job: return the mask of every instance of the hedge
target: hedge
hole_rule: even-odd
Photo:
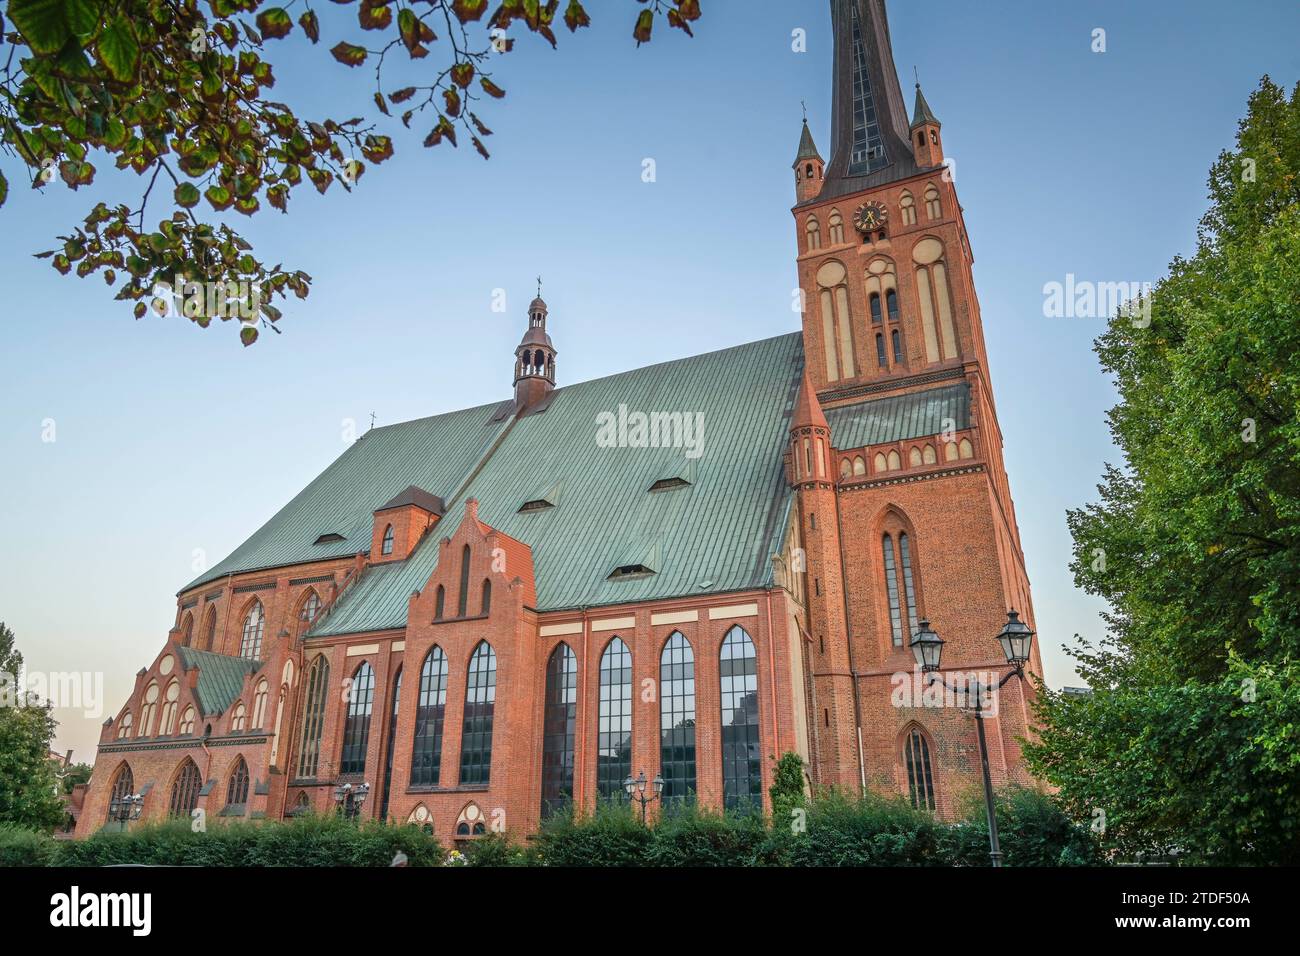
[[[757,813],[721,813],[690,806],[668,808],[649,827],[641,822],[639,811],[624,804],[604,804],[588,815],[577,815],[570,809],[555,816],[530,840],[516,841],[508,834],[490,834],[467,843],[461,864],[482,867],[523,866],[585,867],[864,866],[988,866],[988,842],[982,802],[972,803],[966,816],[957,823],[945,823],[901,800],[871,794],[856,798],[829,792],[799,806],[790,800],[788,814],[770,821]],[[184,821],[141,826],[127,833],[101,833],[81,841],[59,841],[30,831],[0,827],[0,866],[98,866],[123,863],[228,867],[269,866],[389,866],[400,850],[412,866],[442,866],[448,858],[435,838],[414,827],[369,823],[358,826],[332,816],[308,817],[288,822],[228,823],[196,835]],[[1013,787],[998,796],[998,822],[1006,866],[1101,865],[1105,860],[1090,830],[1069,820],[1049,796],[1034,790]]]

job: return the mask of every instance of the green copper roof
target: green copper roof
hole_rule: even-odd
[[[822,159],[815,144],[806,119],[804,119],[798,151],[794,165],[796,166],[807,159]]]
[[[262,662],[208,652],[181,646],[178,650],[183,669],[187,671],[195,667],[200,668],[196,691],[200,708],[204,716],[220,714],[241,694],[246,675],[256,672],[262,666]]]
[[[497,404],[445,414],[392,426],[372,429],[350,446],[341,456],[227,558],[185,586],[184,591],[228,574],[344,556],[370,550],[374,511],[412,485],[444,498],[452,494],[473,466],[508,425],[508,418],[493,422]],[[334,533],[342,535],[344,540],[314,544],[319,535]]]
[[[533,553],[539,610],[552,610],[764,587],[771,581],[771,554],[778,548],[791,497],[781,461],[788,441],[789,417],[802,364],[801,335],[792,334],[557,389],[546,411],[516,420],[464,490],[448,501],[443,533],[428,536],[408,561],[369,568],[312,631],[312,637],[404,626],[410,593],[423,587],[437,565],[438,540],[459,526],[467,498],[478,499],[480,520],[528,544]],[[597,439],[602,416],[629,421],[637,413],[683,413],[702,426],[699,458],[688,460],[685,448],[605,447]],[[519,508],[563,482],[553,508],[519,513]],[[614,568],[647,563],[656,573],[612,582],[608,578]],[[689,485],[651,493],[655,481],[691,474]],[[406,425],[384,429],[397,437]],[[437,494],[446,487],[420,483]],[[391,447],[401,448],[400,437],[391,438]]]
[[[919,83],[916,83],[916,97],[911,128],[915,129],[919,126],[929,123],[938,126],[942,125],[934,114],[924,96]]]
[[[865,402],[859,404],[825,409],[825,415],[830,426],[832,444],[840,450],[939,434],[949,427],[958,431],[970,426],[970,386],[964,382],[945,387]]]

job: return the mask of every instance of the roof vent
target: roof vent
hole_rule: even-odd
[[[617,568],[608,576],[608,580],[619,580],[631,578],[648,576],[655,573],[652,569],[643,564],[635,564],[622,566]]]
[[[555,507],[560,503],[563,486],[563,481],[559,481],[540,493],[534,492],[535,497],[525,501],[518,510],[519,513],[524,513],[542,511]]]
[[[685,487],[689,487],[691,483],[683,477],[675,477],[657,480],[648,491],[655,492],[670,490]]]
[[[315,545],[337,542],[345,540],[343,535],[336,533],[323,533],[312,543]]]
[[[524,513],[541,511],[550,509],[554,507],[553,503],[544,499],[535,499],[524,503],[519,509],[519,513]]]

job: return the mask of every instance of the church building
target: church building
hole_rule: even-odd
[[[943,676],[1007,674],[996,636],[1014,609],[1033,627],[1033,605],[1007,476],[963,212],[945,163],[941,123],[917,86],[910,119],[893,58],[884,0],[834,0],[833,116],[828,160],[804,122],[793,167],[795,264],[803,299],[802,328],[787,335],[557,388],[561,329],[538,296],[512,363],[513,395],[495,403],[370,430],[229,556],[179,590],[174,626],[118,711],[105,723],[77,835],[138,818],[284,819],[312,810],[419,824],[449,844],[499,828],[524,837],[561,807],[625,799],[628,778],[662,781],[662,803],[771,810],[768,789],[782,754],[802,756],[809,787],[890,793],[949,817],[982,781],[975,720],[955,702],[926,698],[909,643],[924,620],[944,638]],[[1030,683],[1009,681],[985,719],[993,783],[1029,782],[1017,741],[1030,733]],[[1036,646],[1026,670],[1042,675]]]

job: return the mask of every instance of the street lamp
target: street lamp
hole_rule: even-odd
[[[121,825],[124,830],[126,823],[138,820],[141,816],[143,805],[143,796],[139,794],[124,794],[113,798],[110,802],[109,819]]]
[[[350,782],[335,787],[334,797],[340,813],[348,820],[353,820],[358,817],[369,793],[370,787],[369,782],[364,782],[355,788]]]
[[[998,836],[993,793],[981,702],[985,693],[991,690],[999,690],[1014,677],[1025,680],[1024,665],[1028,662],[1034,633],[1019,617],[1018,611],[1010,610],[1007,622],[996,637],[1007,661],[1013,668],[993,687],[984,686],[975,680],[963,688],[952,687],[938,674],[944,641],[930,627],[928,621],[922,621],[910,644],[919,667],[928,675],[931,683],[938,681],[946,689],[957,693],[963,690],[968,694],[974,693],[976,704],[974,712],[978,732],[987,817],[989,829],[991,865],[1000,868],[1002,860]]]
[[[639,802],[641,807],[642,823],[646,823],[647,805],[651,802],[660,798],[664,787],[664,781],[661,775],[657,774],[652,784],[654,794],[647,796],[645,793],[647,785],[647,779],[643,769],[635,779],[630,774],[624,782],[624,787],[629,797]]]

